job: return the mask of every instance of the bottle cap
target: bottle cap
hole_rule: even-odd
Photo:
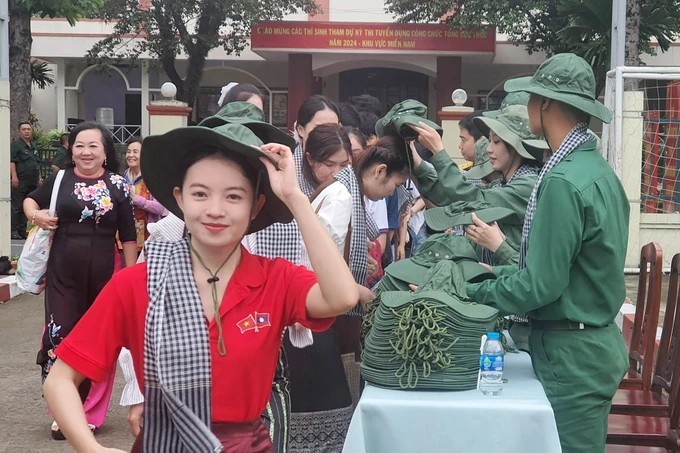
[[[500,335],[499,332],[495,332],[489,332],[487,335],[487,339],[495,340],[499,340],[500,339]]]

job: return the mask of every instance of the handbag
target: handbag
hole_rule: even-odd
[[[46,272],[48,259],[54,233],[53,231],[44,229],[34,226],[30,231],[24,245],[17,264],[17,271],[16,275],[17,285],[21,290],[35,294],[39,294],[44,290],[45,284],[44,276]],[[55,215],[57,199],[60,185],[65,171],[61,169],[56,176],[52,190],[49,208],[49,213],[52,217]]]

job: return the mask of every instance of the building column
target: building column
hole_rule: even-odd
[[[437,111],[441,111],[444,107],[452,104],[451,95],[454,90],[462,87],[462,61],[461,57],[437,57],[436,92],[437,106],[436,104]]]
[[[298,110],[305,100],[314,94],[315,86],[312,67],[312,54],[289,54],[288,59],[288,127],[292,130],[296,119]]]
[[[66,69],[66,63],[64,59],[60,59],[56,61],[56,89],[57,101],[56,105],[57,109],[57,130],[66,131],[67,127],[67,119],[66,108],[67,110],[66,99],[65,77]]]
[[[160,135],[174,129],[187,126],[189,114],[192,112],[192,108],[188,107],[187,103],[175,100],[164,100],[160,101],[155,101],[146,106],[149,118],[149,135]]]
[[[150,105],[149,100],[149,73],[148,75],[149,67],[148,62],[143,61],[141,65],[141,134],[144,138],[149,135],[149,114],[146,107]]]

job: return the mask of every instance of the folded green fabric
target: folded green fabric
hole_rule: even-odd
[[[394,287],[400,287],[405,283],[408,290],[408,284],[414,284],[418,285],[422,283],[430,268],[439,261],[446,260],[456,261],[462,272],[464,280],[470,282],[476,282],[495,277],[493,273],[483,266],[479,264],[476,252],[466,237],[443,233],[431,235],[423,244],[416,255],[408,259],[401,260],[393,263],[385,269],[385,276],[389,278],[382,289],[387,290],[394,290]]]
[[[472,213],[475,213],[479,219],[486,223],[492,223],[497,221],[501,221],[505,224],[519,225],[524,221],[513,210],[502,207],[497,207],[485,202],[456,202],[446,206],[432,208],[425,211],[425,220],[428,227],[435,231],[444,231],[455,226],[462,225],[470,225],[474,223],[472,220]]]
[[[364,320],[364,343],[361,368],[363,377],[374,385],[397,389],[464,390],[476,387],[479,362],[479,348],[481,336],[495,327],[498,314],[496,309],[469,301],[465,292],[465,278],[459,265],[447,259],[437,262],[430,268],[417,292],[393,291],[380,292],[378,298],[370,305],[369,313]]]
[[[376,135],[380,137],[387,135],[400,136],[405,140],[415,140],[418,135],[410,126],[413,125],[417,126],[419,122],[424,122],[438,132],[440,136],[443,135],[443,129],[437,124],[428,119],[428,108],[420,102],[412,99],[407,99],[394,105],[386,115],[378,120],[375,127]]]

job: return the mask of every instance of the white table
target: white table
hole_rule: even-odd
[[[502,395],[496,396],[484,396],[477,390],[458,392],[438,392],[389,390],[367,385],[362,395],[351,422],[342,453],[412,453],[463,452],[544,453],[561,452],[553,411],[542,388],[533,371],[529,355],[525,353],[514,354],[506,354],[504,377],[508,382],[504,384]]]

